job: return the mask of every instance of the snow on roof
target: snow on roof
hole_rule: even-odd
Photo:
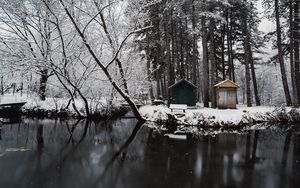
[[[240,86],[232,81],[227,79],[228,80],[225,80],[215,85],[215,87],[220,88],[239,88]]]
[[[176,83],[168,87],[171,88],[181,83],[183,83],[183,82],[188,84],[195,88],[197,88],[197,86],[196,86],[192,83],[184,79],[179,80],[177,83]]]

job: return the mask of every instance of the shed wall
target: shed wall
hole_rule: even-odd
[[[236,107],[236,103],[237,103],[236,99],[237,95],[237,91],[236,88],[218,88],[217,91],[217,104],[218,108],[224,108],[222,109],[230,108],[235,109]]]

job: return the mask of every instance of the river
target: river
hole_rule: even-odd
[[[137,122],[133,119],[120,119],[112,121],[104,121],[96,123],[87,123],[83,121],[64,121],[45,119],[41,120],[35,119],[22,119],[21,122],[10,123],[1,125],[0,132],[0,188],[7,188],[143,188],[170,188],[217,187],[270,188],[287,188],[298,187],[300,183],[300,135],[291,130],[278,129],[270,128],[266,130],[251,130],[241,134],[231,133],[219,134],[213,137],[209,136],[202,136],[196,141],[174,140],[162,136],[152,129],[143,126],[139,129],[134,129]],[[137,134],[132,135],[133,130],[138,131]]]

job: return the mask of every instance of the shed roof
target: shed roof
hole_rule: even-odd
[[[177,83],[176,83],[168,87],[171,88],[172,88],[180,84],[185,83],[195,88],[197,88],[195,85],[188,81],[184,79],[179,80]]]
[[[215,87],[220,88],[239,88],[240,86],[232,81],[227,79],[228,80],[225,80],[215,85]]]

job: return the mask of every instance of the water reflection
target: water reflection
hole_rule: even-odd
[[[31,151],[21,152],[8,152],[0,157],[0,187],[67,187],[105,187],[131,188],[138,187],[248,187],[295,187],[299,183],[300,155],[300,135],[294,134],[292,130],[283,131],[273,130],[257,130],[249,131],[244,134],[234,134],[228,133],[220,134],[214,137],[206,136],[201,137],[199,141],[187,141],[167,139],[154,130],[141,125],[131,119],[122,119],[114,121],[91,122],[81,121],[36,120],[26,119],[23,122],[3,125],[0,134],[0,152],[12,148],[29,148]]]

